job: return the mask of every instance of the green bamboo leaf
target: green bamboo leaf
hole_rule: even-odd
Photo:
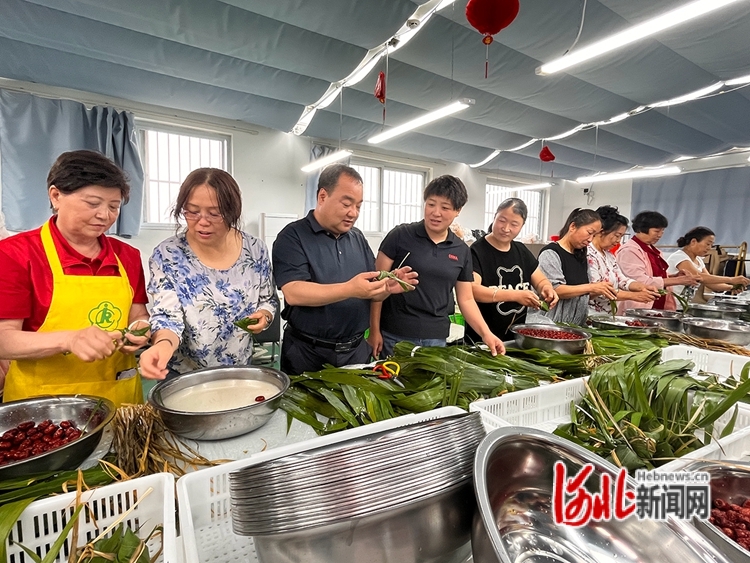
[[[5,504],[0,507],[0,561],[7,561],[6,545],[11,531],[15,525],[22,513],[28,505],[36,499],[36,497],[32,497]]]

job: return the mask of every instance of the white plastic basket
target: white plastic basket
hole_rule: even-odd
[[[181,536],[184,548],[185,563],[206,563],[210,562],[225,563],[249,563],[258,562],[252,538],[236,535],[232,532],[229,486],[229,473],[247,466],[320,447],[420,422],[461,414],[465,411],[457,407],[445,407],[423,413],[404,416],[281,447],[254,455],[248,458],[197,471],[181,477],[177,483]]]
[[[158,561],[162,563],[179,563],[176,542],[174,477],[166,472],[95,488],[82,494],[82,501],[88,504],[89,509],[83,509],[78,519],[80,545],[93,539],[139,500],[149,488],[153,489],[123,521],[127,526],[144,538],[157,526],[163,526],[163,536],[152,539],[148,545],[150,554],[154,554],[163,545],[163,551]],[[19,542],[43,556],[62,531],[68,519],[74,511],[76,493],[72,492],[32,502],[23,512],[10,534],[10,539]],[[7,563],[30,563],[30,559],[17,544],[9,542]],[[55,562],[68,562],[69,548],[68,539]]]
[[[470,405],[470,411],[479,412],[487,432],[503,426],[519,426],[535,428],[551,433],[561,424],[570,422],[571,402],[578,403],[585,394],[585,382],[589,378],[580,378],[550,385],[509,393],[500,397],[477,401]],[[750,406],[740,403],[733,433],[691,453],[689,457],[678,459],[661,466],[659,471],[673,471],[694,459],[736,459],[750,451]],[[707,351],[686,346],[673,346],[662,350],[662,360],[683,358],[693,360],[698,368],[726,377],[739,374],[742,368],[750,358],[723,353]],[[733,409],[717,420],[714,426],[715,433],[719,435],[733,415]]]

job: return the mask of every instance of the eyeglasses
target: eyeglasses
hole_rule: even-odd
[[[204,212],[196,212],[183,209],[182,214],[186,221],[197,221],[202,218],[211,223],[220,223],[224,221],[223,217],[220,213],[212,212],[202,213]]]

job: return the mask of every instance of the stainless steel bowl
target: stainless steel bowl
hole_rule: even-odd
[[[353,520],[347,519],[314,528],[273,535],[256,535],[253,539],[259,560],[265,563],[290,563],[295,562],[316,563],[463,563],[470,554],[471,523],[476,509],[470,478],[457,485],[430,496]]]
[[[591,334],[581,329],[565,327],[549,324],[518,324],[510,327],[510,331],[514,334],[516,344],[519,348],[526,349],[530,349],[535,348],[550,351],[556,351],[565,354],[578,354],[583,352],[587,341],[591,339]],[[533,329],[573,333],[579,335],[581,339],[571,340],[560,340],[523,335],[519,330]]]
[[[683,315],[677,311],[673,311],[650,309],[629,309],[625,311],[625,316],[648,320],[657,323],[671,331],[679,332],[683,329],[681,320]]]
[[[148,400],[161,415],[164,425],[177,435],[196,440],[219,440],[239,436],[255,430],[268,422],[278,408],[283,394],[288,389],[290,381],[287,375],[276,369],[257,366],[222,366],[203,369],[181,375],[173,379],[163,381],[154,386],[149,394]],[[208,382],[234,379],[243,379],[264,381],[275,385],[279,391],[276,395],[258,403],[235,409],[212,412],[191,412],[174,410],[164,406],[164,399],[179,391]]]
[[[741,463],[709,461],[695,461],[684,467],[681,471],[698,471],[710,473],[711,479],[711,497],[712,501],[720,499],[730,503],[741,504],[750,497],[750,465]],[[718,528],[709,522],[695,519],[694,524],[698,530],[714,543],[718,549],[732,561],[736,563],[750,563],[750,553],[728,537]]]
[[[719,306],[715,305],[690,303],[686,314],[693,317],[698,317],[710,319],[738,319],[745,312],[743,308]]]
[[[691,317],[682,318],[683,330],[688,334],[702,338],[721,340],[727,342],[744,346],[750,345],[750,323],[740,321],[707,319]]]
[[[104,428],[114,418],[115,406],[108,399],[84,395],[63,395],[59,396],[43,396],[0,404],[0,434],[24,422],[31,421],[38,423],[48,419],[56,423],[66,420],[72,420],[84,433],[80,438],[58,448],[33,457],[0,466],[0,480],[54,471],[76,469],[95,450],[101,439]]]
[[[597,315],[588,318],[594,327],[604,329],[629,329],[646,332],[653,332],[657,331],[662,327],[659,323],[647,319],[624,316]],[[627,323],[637,322],[640,326]]]
[[[606,471],[614,478],[618,469],[596,455],[561,438],[536,429],[509,427],[496,430],[487,436],[477,451],[474,469],[474,485],[479,509],[472,528],[472,550],[475,563],[613,563],[699,563],[727,561],[707,539],[686,523],[675,521],[638,520],[635,514],[625,520],[595,521],[580,527],[554,525],[552,503],[554,465],[558,460],[566,464],[569,476],[588,463],[594,464],[593,480]]]
[[[723,308],[737,308],[742,309],[746,312],[750,312],[750,301],[737,299],[738,298],[724,297],[718,297],[713,299],[708,304],[713,305]]]

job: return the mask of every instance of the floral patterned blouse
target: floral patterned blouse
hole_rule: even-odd
[[[635,281],[625,276],[617,263],[615,256],[610,252],[601,252],[590,242],[587,249],[588,276],[591,283],[606,281],[610,282],[614,287],[620,290],[628,290],[631,284]],[[591,296],[589,302],[589,313],[603,313],[610,314],[611,312],[609,300],[605,297],[601,296],[596,297]]]
[[[168,366],[181,373],[218,365],[245,365],[252,362],[252,342],[249,334],[234,326],[233,322],[264,308],[275,316],[278,301],[273,282],[268,250],[264,242],[242,231],[243,247],[237,262],[227,270],[219,270],[205,266],[190,248],[184,232],[168,238],[157,246],[149,261],[151,275],[148,290],[153,299],[150,321],[154,331],[168,329],[180,336],[180,344]]]

